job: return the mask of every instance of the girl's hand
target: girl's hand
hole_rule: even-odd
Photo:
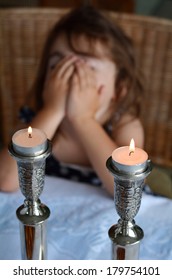
[[[65,114],[66,101],[69,89],[70,80],[72,75],[74,71],[74,62],[78,59],[74,56],[70,55],[62,59],[55,67],[50,73],[48,73],[44,88],[43,94],[44,106],[53,110],[62,117],[61,118],[62,120]]]
[[[95,118],[95,116],[100,104],[100,96],[102,88],[103,87],[97,88],[96,77],[94,70],[92,69],[82,61],[80,60],[75,63],[76,70],[75,71],[72,76],[71,81],[71,85],[67,102],[67,115],[69,119],[70,120],[81,119],[85,120],[88,118]]]

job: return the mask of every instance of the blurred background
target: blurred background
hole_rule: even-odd
[[[103,10],[110,10],[116,12],[123,13],[127,13],[141,15],[151,16],[155,17],[168,19],[172,19],[172,0],[0,0],[0,9],[9,8],[25,7],[30,8],[34,7],[51,8],[72,8],[80,6],[82,4],[91,4],[96,7]],[[2,135],[0,130],[0,149],[2,146]]]
[[[0,10],[22,7],[25,8],[74,8],[84,4],[86,5],[90,4],[101,10],[107,10],[119,13],[129,13],[129,17],[135,15],[151,16],[149,24],[145,25],[141,22],[138,34],[136,31],[136,25],[133,30],[135,35],[137,35],[140,48],[139,54],[144,54],[139,57],[146,74],[147,80],[146,86],[153,99],[148,98],[148,105],[151,109],[151,113],[147,114],[146,119],[144,123],[147,133],[147,143],[145,148],[149,150],[150,158],[157,164],[161,164],[162,168],[152,172],[152,180],[150,175],[148,183],[155,192],[168,197],[172,198],[172,125],[172,111],[171,113],[172,101],[171,89],[172,81],[172,66],[171,62],[172,54],[172,0],[0,0]],[[28,28],[19,28],[22,21],[14,22],[14,27],[11,32],[10,19],[8,24],[8,15],[1,19],[2,25],[0,28],[5,32],[0,32],[0,45],[1,49],[0,62],[1,77],[0,83],[4,91],[0,96],[0,114],[0,148],[9,141],[9,136],[12,132],[18,120],[18,110],[23,103],[24,96],[32,82],[37,63],[37,53],[41,44],[36,38],[38,34],[34,29],[34,25],[30,24],[30,20],[27,9],[19,15],[29,23]],[[28,36],[35,38],[35,40],[26,41],[21,39],[26,37],[25,31],[28,32]],[[39,39],[48,26],[43,24]],[[15,75],[13,75],[13,62],[16,68]],[[7,44],[9,52],[3,52]],[[35,48],[29,48],[33,45],[33,41],[36,42]],[[159,18],[155,22],[153,17]],[[16,9],[10,12],[15,14]],[[6,38],[2,44],[4,36]],[[158,142],[153,140],[158,138]],[[128,29],[128,21],[126,25]],[[143,34],[140,30],[144,30]],[[13,40],[11,44],[11,36]],[[41,20],[37,22],[41,23]]]
[[[0,0],[0,8],[17,7],[57,7],[61,8],[68,7],[76,7],[82,4],[88,4],[90,3],[96,7],[101,9],[110,10],[121,12],[132,13],[143,15],[148,15],[165,18],[172,19],[172,0]]]

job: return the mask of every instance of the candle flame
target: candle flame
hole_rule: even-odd
[[[130,156],[133,152],[134,154],[135,148],[135,143],[133,137],[130,142],[129,150],[129,154]]]
[[[32,127],[30,125],[28,128],[28,134],[29,138],[32,138]]]

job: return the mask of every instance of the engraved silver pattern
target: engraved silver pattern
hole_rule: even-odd
[[[125,220],[130,221],[135,217],[139,210],[141,203],[142,194],[142,190],[144,185],[144,180],[134,181],[122,181],[118,179],[115,179],[114,181],[115,195],[114,200],[115,198],[115,205],[117,212],[121,218],[121,219]]]
[[[24,162],[18,161],[18,171],[19,183],[22,194],[29,200],[33,200],[36,201],[39,197],[43,190],[44,184],[45,164],[45,160],[40,160],[42,161],[32,162]]]

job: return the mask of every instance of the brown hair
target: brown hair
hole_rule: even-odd
[[[58,21],[50,32],[44,48],[37,78],[35,82],[34,89],[36,96],[36,108],[39,109],[43,106],[42,94],[46,73],[50,50],[55,41],[60,34],[65,34],[69,44],[72,49],[77,53],[77,46],[74,41],[75,36],[86,35],[93,47],[95,41],[98,40],[103,43],[108,51],[109,58],[112,59],[117,66],[118,72],[117,78],[115,86],[118,100],[115,111],[120,117],[124,112],[129,111],[136,115],[140,112],[140,102],[143,90],[142,84],[139,77],[136,62],[133,44],[131,40],[123,31],[119,26],[107,18],[103,13],[92,7],[86,6],[81,7],[71,11]],[[121,100],[120,95],[121,90],[125,86],[128,92]],[[94,46],[91,50],[94,55]]]

